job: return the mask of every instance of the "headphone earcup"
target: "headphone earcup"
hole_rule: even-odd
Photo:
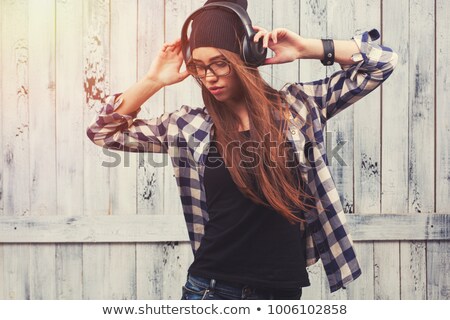
[[[253,67],[257,67],[263,65],[267,55],[267,48],[263,48],[263,41],[262,37],[256,44],[251,38],[250,42],[248,38],[245,34],[242,40],[242,58],[244,62],[248,65]]]

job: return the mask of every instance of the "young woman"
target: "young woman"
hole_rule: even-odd
[[[254,40],[275,53],[265,64],[287,63],[299,59],[317,59],[329,61],[331,56],[343,68],[328,78],[308,83],[295,83],[279,91],[272,88],[262,79],[257,68],[245,65],[241,53],[243,28],[241,20],[233,13],[217,9],[206,11],[194,20],[189,43],[192,55],[186,63],[187,71],[180,72],[183,59],[181,39],[163,45],[146,76],[124,92],[112,95],[87,130],[88,137],[99,146],[133,152],[164,152],[170,154],[195,259],[188,270],[186,283],[182,288],[182,299],[300,299],[303,287],[310,285],[306,267],[322,259],[332,293],[361,275],[346,225],[341,203],[327,164],[323,128],[329,119],[373,90],[389,77],[397,63],[397,55],[390,49],[370,42],[380,36],[375,29],[347,40],[335,40],[326,47],[320,39],[306,39],[285,28],[277,28],[270,32],[256,26]],[[160,89],[184,80],[189,75],[194,76],[201,88],[205,107],[197,108],[185,106],[152,119],[136,118],[142,104]],[[237,1],[245,10],[247,1]]]

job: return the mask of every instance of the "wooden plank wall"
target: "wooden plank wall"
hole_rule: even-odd
[[[178,37],[185,18],[205,0],[91,0],[12,0],[0,2],[0,50],[1,54],[0,101],[1,160],[0,165],[0,215],[5,223],[26,218],[86,216],[93,219],[114,216],[120,222],[125,216],[132,221],[142,215],[159,222],[166,214],[171,222],[181,215],[181,207],[170,161],[164,154],[119,154],[121,162],[110,167],[101,164],[114,160],[86,138],[85,130],[107,95],[123,91],[145,75],[161,45]],[[375,27],[381,31],[382,41],[399,53],[399,62],[396,70],[385,85],[331,120],[326,126],[328,151],[339,145],[343,163],[330,159],[330,166],[346,213],[363,215],[448,213],[450,193],[450,92],[448,84],[450,4],[445,0],[249,0],[249,12],[254,24],[269,29],[285,27],[306,37],[348,39],[355,34]],[[96,243],[92,241],[28,243],[19,240],[0,243],[0,299],[179,299],[187,268],[193,259],[189,242],[161,238],[160,242],[124,242]],[[304,299],[450,299],[450,247],[444,226],[444,235],[434,240],[385,240],[375,237],[354,243],[364,274],[346,289],[330,295],[321,262],[309,268],[312,286],[304,290]],[[194,80],[190,79],[163,89],[143,105],[140,117],[149,118],[177,109],[182,105],[202,106],[201,94]],[[260,67],[261,75],[275,88],[281,88],[286,82],[315,80],[332,74],[339,66],[324,68],[319,61],[304,60],[287,64]],[[380,221],[370,218],[350,221]]]

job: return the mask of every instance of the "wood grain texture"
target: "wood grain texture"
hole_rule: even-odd
[[[408,211],[412,214],[418,214],[434,212],[435,208],[434,200],[435,194],[434,180],[435,160],[434,156],[435,148],[434,140],[435,118],[434,105],[435,101],[434,94],[434,57],[435,53],[434,44],[435,25],[434,6],[434,1],[420,1],[414,0],[409,2],[410,8],[409,13],[410,17],[409,24],[409,97],[409,167],[409,206]],[[401,257],[407,258],[401,261],[401,272],[402,276],[401,289],[401,299],[426,299],[426,265],[423,264],[426,258],[426,243],[411,242],[413,243],[401,242]]]
[[[184,224],[184,218],[181,213],[176,215],[137,215],[130,218],[126,215],[104,216],[73,216],[13,217],[0,217],[0,242],[9,243],[20,243],[33,242],[40,243],[69,242],[84,243],[107,242],[131,242],[188,241],[188,234]],[[450,214],[429,214],[415,215],[393,214],[353,214],[346,217],[353,240],[360,241],[433,240],[450,240]]]
[[[2,95],[1,106],[2,116],[0,120],[2,124],[2,180],[3,216],[7,215],[13,217],[30,216],[30,177],[29,99],[29,22],[28,17],[29,3],[22,1],[3,2],[1,22],[2,26],[2,52],[1,56],[2,62],[1,75],[2,79]],[[31,244],[4,244],[3,249],[3,273],[0,279],[0,291],[6,299],[30,299],[31,292],[29,273]]]
[[[82,2],[76,0],[64,1],[57,0],[56,5],[55,35],[56,65],[56,105],[55,110],[56,124],[56,168],[57,180],[56,184],[57,202],[57,215],[69,216],[76,212],[82,214],[84,209],[84,167],[83,163],[84,157],[84,144],[87,144],[83,120],[84,108],[84,93],[80,88],[84,77],[82,55],[83,44],[82,23]],[[56,245],[56,295],[58,299],[82,299],[82,245],[69,245]]]
[[[395,71],[381,88],[382,95],[381,108],[381,179],[380,183],[381,189],[381,210],[398,213],[408,212],[408,125],[409,91],[408,77],[409,69],[407,56],[409,41],[409,14],[399,15],[398,12],[409,6],[408,0],[401,1],[382,1],[382,25],[381,44],[392,45],[400,57]],[[404,280],[400,273],[400,243],[385,243],[375,244],[376,258],[374,263],[375,267],[376,295],[376,299],[400,299],[400,281]]]
[[[450,113],[449,109],[450,101],[450,83],[449,79],[450,67],[450,37],[447,30],[450,28],[450,5],[448,1],[442,0],[436,0],[436,7],[436,74],[436,102],[435,106],[436,118],[436,127],[435,131],[436,147],[436,212],[445,213],[450,204]],[[427,299],[450,299],[450,243],[443,241],[427,243]]]
[[[30,209],[31,215],[36,216],[48,215],[52,212],[56,212],[57,205],[56,178],[56,149],[55,145],[56,127],[48,123],[55,124],[55,81],[56,77],[55,70],[55,27],[54,20],[49,18],[55,16],[55,2],[34,0],[29,0],[29,12],[34,14],[28,14],[29,29],[41,35],[40,37],[29,35],[29,74],[28,78],[29,84],[29,144],[30,156],[29,160],[30,172]],[[30,299],[56,299],[55,256],[55,244],[34,245],[30,251]]]
[[[84,116],[84,126],[87,127],[93,120],[99,108],[103,105],[110,90],[110,31],[111,25],[110,0],[104,1],[94,1],[84,2],[82,8],[82,18],[83,46],[82,56],[84,63],[84,89],[85,95]],[[103,161],[107,162],[111,160],[104,154],[103,149],[91,143],[84,143],[84,215],[89,216],[113,215],[110,178],[110,169],[102,164]],[[112,279],[111,272],[112,261],[114,257],[109,244],[96,245],[84,244],[82,262],[83,273],[82,286],[82,299],[93,299],[100,297],[111,299],[119,293],[112,287],[120,285],[124,278]],[[122,292],[127,296],[129,292]]]
[[[4,156],[0,161],[0,216],[3,215],[4,200],[3,179],[3,166]],[[0,105],[3,105],[3,81],[4,75],[0,70]],[[0,128],[0,132],[3,133],[3,119],[4,117],[2,108],[0,107]],[[3,13],[3,4],[4,3],[0,2],[0,20],[4,22]],[[3,32],[3,25],[4,24],[0,23],[0,38],[2,39],[6,36]],[[0,69],[3,70],[3,54],[0,57]],[[0,143],[0,154],[3,155],[3,140]],[[3,41],[0,40],[0,52],[3,53],[3,45]],[[1,290],[0,292],[0,300],[1,298]]]
[[[3,207],[3,162],[4,156],[0,161],[0,216],[3,216],[4,212]],[[4,259],[3,244],[0,244],[0,280],[3,280],[3,276],[5,273],[5,271],[3,263]],[[3,74],[0,70],[0,105],[1,107],[3,100]],[[5,286],[0,286],[0,299],[6,299]],[[3,115],[2,108],[0,107],[0,132],[3,132]],[[4,3],[0,2],[0,20],[3,21],[3,4]],[[0,38],[3,39],[4,37],[2,23],[0,23]],[[3,154],[3,136],[0,142],[0,154],[4,155]],[[0,58],[0,69],[3,70],[3,60],[1,55]],[[0,52],[2,52],[2,42],[0,39]]]

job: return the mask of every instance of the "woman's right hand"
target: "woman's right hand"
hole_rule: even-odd
[[[147,74],[147,77],[152,80],[157,82],[163,86],[167,86],[183,81],[190,74],[186,71],[180,73],[180,69],[183,62],[183,55],[181,49],[181,38],[179,38],[171,43],[165,43],[161,49],[158,53],[158,55],[152,63],[150,68]]]

